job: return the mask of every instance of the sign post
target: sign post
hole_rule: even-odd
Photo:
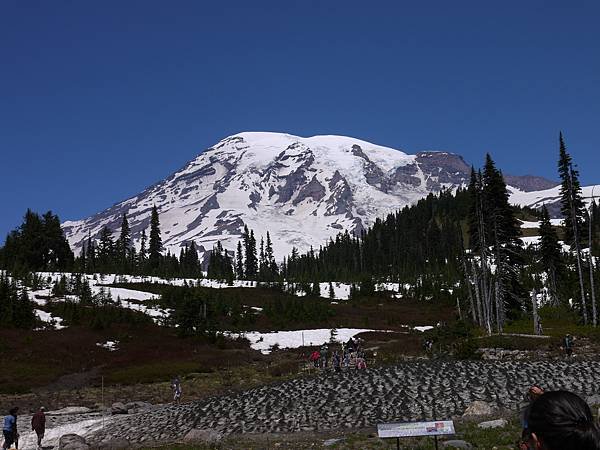
[[[455,434],[454,424],[452,420],[435,420],[437,421],[419,422],[386,423],[377,425],[378,433],[378,438],[396,438],[398,450],[400,449],[400,437],[411,437],[430,436],[434,438],[436,450],[438,447],[438,436],[443,435],[451,435]]]

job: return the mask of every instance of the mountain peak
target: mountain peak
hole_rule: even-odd
[[[426,151],[411,156],[401,151],[347,136],[325,135],[302,137],[284,133],[249,131],[235,134],[224,139],[202,153],[180,170],[136,196],[84,220],[67,222],[62,226],[72,246],[80,249],[89,232],[95,238],[105,225],[117,235],[122,215],[127,214],[135,243],[139,241],[142,231],[149,228],[151,206],[156,205],[160,213],[161,229],[165,248],[178,255],[180,247],[193,241],[201,251],[210,250],[219,240],[227,250],[234,251],[245,225],[254,230],[257,236],[265,236],[268,230],[274,243],[275,256],[280,260],[295,247],[302,251],[319,245],[344,230],[356,233],[372,224],[376,219],[417,201],[430,193],[467,185],[470,168],[460,156],[453,153]]]

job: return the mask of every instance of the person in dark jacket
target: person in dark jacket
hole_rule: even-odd
[[[40,408],[32,417],[31,422],[32,430],[35,431],[38,439],[38,449],[42,449],[42,439],[44,439],[46,418],[44,413],[45,409],[44,407],[40,407]]]
[[[5,416],[3,426],[3,430],[4,440],[3,449],[7,449],[11,447],[14,443],[18,442],[17,419],[18,411],[19,407],[14,407],[9,411],[9,415]],[[18,449],[18,444],[16,446]]]
[[[565,351],[567,358],[571,358],[573,353],[574,341],[574,337],[569,334],[568,334],[563,338],[563,343]]]

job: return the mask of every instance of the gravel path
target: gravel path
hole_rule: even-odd
[[[175,406],[164,406],[148,412],[112,418],[105,428],[88,436],[88,442],[97,443],[114,438],[126,439],[133,443],[167,442],[181,439],[191,428],[208,429],[227,435],[234,433],[270,433],[335,430],[373,426],[380,422],[431,419],[435,413],[439,419],[460,415],[472,401],[482,400],[504,409],[516,409],[526,390],[533,382],[550,389],[568,389],[587,397],[600,393],[600,361],[500,361],[488,362],[472,361],[447,362],[425,361],[406,363],[384,368],[336,373],[326,372],[315,377],[298,379],[228,395]]]

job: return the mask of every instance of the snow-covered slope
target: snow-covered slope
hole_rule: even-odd
[[[541,190],[537,191],[525,192],[515,187],[509,186],[510,196],[510,203],[521,206],[528,206],[534,208],[540,208],[544,205],[546,205],[552,217],[560,217],[560,186],[556,186],[549,189]],[[587,208],[595,198],[597,202],[600,198],[600,185],[588,186],[582,187],[582,195]]]
[[[414,202],[430,193],[467,184],[470,168],[460,156],[445,152],[420,152],[415,155],[345,136],[317,136],[305,138],[282,133],[248,132],[228,137],[202,153],[180,170],[139,194],[85,220],[64,222],[63,227],[71,245],[78,250],[89,233],[95,238],[105,224],[117,234],[122,215],[128,214],[134,240],[138,241],[143,230],[148,230],[152,205],[156,205],[159,210],[163,240],[166,249],[178,254],[180,247],[192,241],[202,250],[210,250],[219,239],[228,250],[234,250],[245,225],[254,230],[258,239],[269,231],[274,244],[276,259],[282,259],[295,246],[301,251],[316,247],[341,231],[358,232],[376,219]],[[546,188],[554,183],[535,177],[512,177],[514,187],[526,190],[541,183]]]

